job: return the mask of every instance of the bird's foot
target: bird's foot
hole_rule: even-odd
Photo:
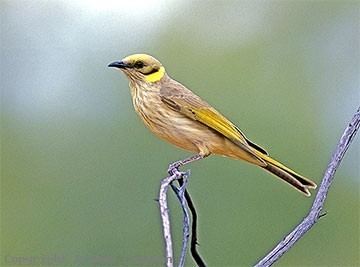
[[[201,159],[209,155],[209,154],[204,155],[202,154],[197,154],[182,160],[181,160],[171,163],[168,168],[168,173],[169,175],[173,175],[177,172],[181,172],[179,170],[180,167],[190,163]],[[184,174],[186,173],[181,173]]]
[[[169,175],[173,175],[177,172],[180,172],[179,169],[183,164],[182,161],[177,161],[175,162],[174,162],[170,164],[169,163],[168,171],[167,171]]]

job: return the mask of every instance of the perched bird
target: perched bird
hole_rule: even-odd
[[[210,105],[183,85],[171,78],[166,72],[162,64],[152,56],[144,54],[135,54],[126,57],[120,61],[113,62],[107,66],[120,69],[128,77],[134,108],[147,127],[157,136],[183,149],[197,153],[196,155],[181,161],[176,162],[169,167],[169,172],[172,169],[213,154],[221,155],[236,159],[240,159],[258,166],[266,170],[288,183],[307,196],[310,196],[309,189],[316,189],[316,183],[304,177],[270,157],[265,149],[251,141],[230,121]]]

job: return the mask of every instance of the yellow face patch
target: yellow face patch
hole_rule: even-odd
[[[164,75],[165,73],[165,71],[164,67],[161,66],[158,71],[155,72],[151,74],[145,76],[145,80],[148,82],[156,82],[160,80]]]

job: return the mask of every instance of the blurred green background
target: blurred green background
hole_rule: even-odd
[[[107,266],[161,266],[163,262],[163,247],[158,206],[153,199],[157,197],[160,179],[165,176],[168,163],[185,157],[189,154],[159,140],[144,127],[133,110],[126,78],[113,69],[106,68],[108,63],[134,53],[144,52],[154,55],[166,66],[169,74],[186,85],[213,105],[234,122],[252,139],[269,150],[273,156],[303,174],[319,182],[337,141],[360,101],[360,40],[360,5],[358,1],[97,1],[19,1],[4,1],[0,2],[1,32],[1,266]],[[214,156],[190,166],[192,173],[189,188],[196,203],[200,218],[199,250],[209,266],[251,266],[305,216],[312,202],[262,170],[234,160]],[[328,213],[295,247],[278,262],[278,266],[359,266],[360,207],[359,188],[359,142],[357,137],[346,155],[329,194],[325,209]],[[181,213],[175,198],[170,194],[174,239],[178,254],[181,241]],[[189,256],[187,266],[194,266]]]

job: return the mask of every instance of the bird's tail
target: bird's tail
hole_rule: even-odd
[[[268,164],[265,166],[261,168],[263,168],[271,173],[275,175],[295,188],[307,196],[311,196],[309,189],[315,189],[317,186],[314,182],[309,179],[302,176],[290,169],[285,166],[279,162],[266,155],[262,154],[261,153],[261,158]]]

